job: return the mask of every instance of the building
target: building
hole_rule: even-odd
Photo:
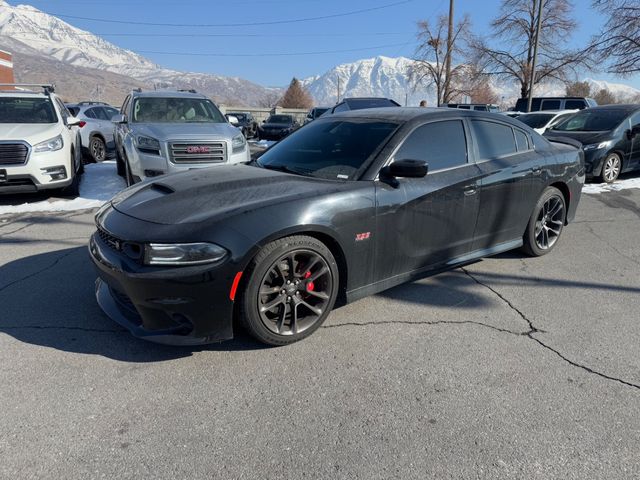
[[[12,57],[11,53],[1,50],[0,51],[0,83],[15,83],[14,79],[13,70],[13,64]]]

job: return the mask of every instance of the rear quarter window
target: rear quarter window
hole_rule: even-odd
[[[495,122],[477,120],[473,120],[471,125],[478,148],[479,160],[487,160],[513,154],[517,152],[516,142],[512,128],[507,125]]]

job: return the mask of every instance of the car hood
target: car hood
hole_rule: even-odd
[[[570,138],[578,141],[585,145],[596,143],[609,140],[613,138],[613,135],[611,131],[603,131],[583,132],[577,131],[571,132],[552,130],[545,132],[544,136],[550,139],[557,137],[561,137]]]
[[[161,141],[166,141],[180,139],[213,139],[230,138],[238,134],[238,129],[227,123],[137,123],[132,125],[135,135],[143,135],[151,137]]]
[[[356,182],[331,181],[296,175],[245,165],[227,165],[193,170],[165,176],[152,181],[137,185],[125,190],[112,199],[112,206],[123,214],[149,222],[161,224],[180,224],[213,221],[237,214],[249,212],[264,207],[283,202],[288,202],[353,189]]]
[[[61,133],[61,127],[58,123],[52,124],[4,124],[0,123],[0,141],[9,140],[22,140],[32,145],[45,141],[57,136]]]

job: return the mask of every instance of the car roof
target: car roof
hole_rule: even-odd
[[[578,109],[563,109],[561,110],[544,110],[528,112],[523,112],[520,116],[545,114],[558,115],[570,113],[575,113],[581,111]]]
[[[600,111],[605,110],[615,110],[613,111],[621,110],[630,113],[640,110],[640,104],[611,104],[609,105],[601,105],[593,107],[583,110],[584,111],[589,111],[596,110]]]
[[[8,91],[10,90],[0,90],[0,97],[30,97],[47,98],[50,96],[41,92],[37,92],[22,90]]]
[[[131,96],[138,97],[166,98],[202,98],[206,99],[207,97],[203,94],[184,91],[161,90],[157,91],[141,91],[143,92],[133,91]]]
[[[330,116],[325,117],[321,117],[322,119],[357,118],[386,120],[400,122],[408,122],[414,120],[423,120],[440,119],[466,117],[499,120],[521,128],[522,124],[504,115],[498,115],[493,112],[487,112],[471,110],[431,107],[381,107],[376,108],[353,110],[336,113]]]

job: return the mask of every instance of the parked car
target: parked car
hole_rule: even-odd
[[[326,116],[345,111],[362,109],[386,107],[398,107],[401,105],[392,99],[377,97],[354,97],[350,98],[347,98],[327,110],[322,116]]]
[[[84,156],[96,162],[104,161],[109,155],[115,151],[114,136],[114,125],[111,119],[120,112],[117,109],[103,102],[87,101],[83,101],[78,103],[65,105],[74,116],[80,120],[79,126],[80,130],[82,146],[82,152]]]
[[[580,110],[561,110],[559,111],[552,111],[523,113],[517,117],[518,120],[532,128],[541,135],[548,129],[564,120]]]
[[[640,105],[606,105],[580,111],[562,122],[553,126],[545,135],[549,139],[560,137],[569,137],[582,143],[585,155],[585,165],[587,178],[594,178],[607,183],[613,183],[621,173],[640,169]]]
[[[299,125],[294,116],[286,114],[275,114],[269,116],[262,125],[259,125],[259,138],[265,140],[279,140],[285,137],[297,129]]]
[[[125,98],[120,114],[113,118],[116,127],[114,132],[115,138],[118,174],[123,175],[129,185],[168,173],[230,163],[248,162],[250,158],[245,137],[235,127],[231,126],[214,103],[205,96],[192,91],[145,91],[135,90]]]
[[[139,337],[163,343],[196,344],[232,338],[234,316],[257,340],[282,346],[308,336],[324,322],[337,300],[347,303],[411,280],[470,263],[482,257],[521,247],[532,256],[544,255],[555,248],[566,223],[574,219],[584,180],[582,150],[548,141],[521,123],[495,114],[451,109],[384,108],[346,112],[318,119],[269,148],[256,162],[201,172],[184,172],[123,191],[96,214],[97,230],[90,239],[90,253],[98,272],[96,297],[104,312]]]
[[[57,189],[64,195],[78,196],[80,177],[83,171],[80,135],[77,127],[79,120],[72,116],[50,85],[12,84],[1,84],[0,89],[0,193],[18,193]],[[37,89],[42,91],[25,90],[23,89]]]
[[[499,112],[501,108],[497,105],[491,104],[480,104],[448,103],[445,107],[452,108],[456,108],[470,110],[482,111],[495,112]]]
[[[552,110],[579,110],[592,107],[597,106],[597,102],[594,99],[586,97],[533,97],[531,111]],[[514,110],[521,112],[527,112],[528,98],[521,98],[517,100]]]
[[[314,120],[322,115],[328,110],[329,110],[329,107],[313,107],[308,113],[306,117],[304,122],[305,124],[310,122]]]
[[[250,112],[229,112],[225,115],[229,121],[229,117],[233,117],[237,119],[237,123],[231,122],[235,127],[240,129],[246,138],[254,138],[258,136],[258,123]]]
[[[501,111],[500,114],[507,116],[511,118],[517,118],[525,113],[521,112],[513,111]]]

